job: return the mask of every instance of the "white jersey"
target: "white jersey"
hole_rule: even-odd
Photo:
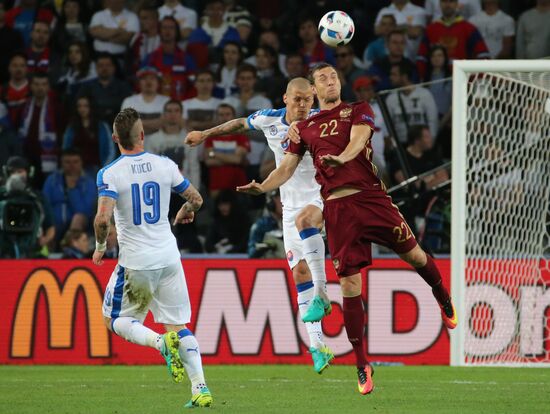
[[[313,164],[313,160],[309,152],[306,152],[294,173],[288,181],[280,187],[281,202],[285,210],[290,209],[300,209],[320,198],[320,186],[315,179],[315,168]],[[285,121],[286,109],[277,109],[279,110],[269,109],[260,110],[250,115],[247,119],[248,124],[251,129],[262,131],[267,139],[269,147],[274,153],[277,168],[279,166],[284,155],[287,144],[282,143],[287,133],[289,126]],[[310,114],[317,113],[319,110],[312,110]]]
[[[172,234],[168,218],[168,214],[171,190],[180,193],[186,190],[190,184],[188,180],[183,178],[176,164],[168,158],[143,152],[135,155],[123,155],[99,171],[97,175],[98,195],[110,197],[116,200],[114,213],[119,249],[119,265],[134,270],[147,270],[164,268],[180,260],[180,255],[175,238]]]

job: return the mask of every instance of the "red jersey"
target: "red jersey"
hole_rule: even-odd
[[[5,84],[0,87],[0,100],[4,101],[7,106],[10,120],[13,126],[17,129],[19,128],[20,124],[21,115],[27,99],[30,94],[29,82],[26,82],[22,87],[16,88],[10,83]]]
[[[341,187],[353,187],[365,191],[385,194],[383,185],[377,176],[377,168],[372,162],[372,153],[371,138],[367,142],[365,148],[356,158],[338,167],[332,167],[321,164],[320,157],[327,154],[336,155],[341,154],[350,142],[350,133],[353,125],[367,124],[374,131],[374,114],[369,104],[365,102],[357,102],[352,104],[344,103],[330,110],[324,110],[297,124],[301,139],[299,144],[290,143],[287,151],[301,156],[307,151],[311,152],[316,170],[316,179],[321,186],[321,193],[324,199],[328,198],[332,190]]]
[[[244,185],[248,182],[245,169],[242,165],[228,165],[219,166],[212,166],[208,168],[209,172],[209,186],[210,190],[214,190],[229,189],[233,190],[238,186]],[[246,135],[236,134],[234,135],[229,135],[210,137],[206,139],[204,146],[207,150],[212,150],[218,153],[234,153],[238,147],[243,147],[250,153],[250,144],[249,139]]]

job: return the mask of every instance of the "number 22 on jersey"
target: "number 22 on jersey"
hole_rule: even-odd
[[[145,206],[152,207],[151,211],[147,211],[143,213],[143,218],[147,224],[155,224],[160,218],[160,187],[157,182],[150,181],[143,183],[140,192],[140,185],[136,183],[131,185],[132,197],[133,219],[134,225],[142,225],[142,199]]]

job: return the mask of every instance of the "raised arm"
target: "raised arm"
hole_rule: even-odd
[[[96,247],[93,256],[93,263],[97,265],[103,264],[102,258],[106,249],[106,241],[109,233],[111,221],[116,201],[114,198],[106,196],[100,196],[98,199],[98,207],[94,222],[94,227],[96,242]]]
[[[244,186],[237,187],[237,191],[254,195],[258,195],[277,189],[287,181],[288,181],[295,171],[301,159],[301,157],[295,154],[286,153],[283,158],[279,167],[272,171],[266,179],[261,184],[254,181]]]
[[[207,138],[211,136],[218,136],[238,133],[250,130],[247,120],[247,118],[236,118],[238,119],[231,120],[224,123],[215,127],[202,131],[193,131],[187,134],[185,140],[185,144],[193,147],[198,145],[202,143]]]
[[[350,141],[342,153],[338,155],[334,155],[328,154],[320,157],[324,164],[335,167],[340,166],[352,160],[358,156],[360,152],[364,150],[366,145],[371,137],[373,131],[369,125],[363,124],[352,125],[350,136]]]

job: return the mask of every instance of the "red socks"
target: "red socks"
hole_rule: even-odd
[[[357,367],[363,367],[368,364],[364,347],[365,319],[365,315],[363,303],[361,295],[354,297],[343,297],[343,315],[345,327],[348,337],[349,342],[352,344],[355,354],[357,363]]]
[[[426,255],[427,261],[424,267],[418,268],[415,269],[420,276],[432,287],[432,291],[434,296],[439,303],[442,304],[449,300],[449,294],[447,290],[443,285],[440,273],[431,256]]]

